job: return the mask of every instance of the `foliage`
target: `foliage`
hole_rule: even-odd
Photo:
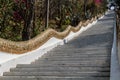
[[[119,11],[120,9],[120,0],[115,0],[117,5],[119,6]]]
[[[0,37],[3,38],[15,41],[28,40],[39,34],[45,30],[46,30],[45,24],[46,8],[46,0],[0,0]],[[50,0],[49,7],[49,27],[47,28],[53,28],[59,31],[63,31],[69,25],[71,25],[75,27],[81,21],[87,19],[89,19],[95,16],[99,13],[101,13],[105,11],[106,7],[106,0],[85,0],[87,2],[84,2],[84,0],[51,0]],[[86,6],[86,11],[85,9]]]
[[[15,22],[13,15],[14,11],[13,10],[13,4],[14,6],[13,0],[0,0],[0,5],[1,3],[0,8],[0,37],[12,40],[20,40],[21,35],[20,37],[19,33],[20,35],[21,26],[20,28],[21,25]],[[17,26],[19,27],[16,27]]]

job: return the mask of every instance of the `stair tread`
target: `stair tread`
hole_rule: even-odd
[[[47,72],[51,71],[54,72],[60,71],[64,72],[65,71],[69,71],[67,72],[71,71],[75,72],[76,71],[80,72],[87,71],[96,71],[107,72],[108,71],[109,73],[110,69],[111,68],[86,68],[72,67],[64,67],[60,68],[59,66],[59,68],[53,67],[50,68],[50,67],[45,68],[47,67],[41,67],[39,68],[18,68],[12,69],[9,71],[14,72],[44,72],[42,71],[46,72],[49,71]]]
[[[3,76],[5,77],[0,77],[0,80],[109,80],[109,77],[70,77],[72,76],[68,77],[64,77],[52,76]]]
[[[92,72],[6,72],[2,75],[7,76],[109,76],[110,74],[110,72],[99,72],[96,71]]]

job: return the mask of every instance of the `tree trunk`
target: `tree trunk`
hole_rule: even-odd
[[[49,20],[49,0],[46,0],[46,16],[45,27],[48,28]]]
[[[32,31],[34,24],[34,0],[31,0],[27,3],[30,3],[30,8],[28,9],[29,11],[28,15],[27,15],[25,20],[24,23],[24,28],[22,34],[22,40],[25,40],[23,41],[31,39],[31,38],[33,31]],[[27,13],[26,12],[26,14],[27,14]]]

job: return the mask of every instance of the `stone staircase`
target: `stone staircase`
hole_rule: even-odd
[[[57,50],[56,48],[55,50],[50,52],[46,55],[45,55],[41,58],[35,61],[30,64],[21,64],[17,65],[17,67],[10,70],[10,72],[5,72],[3,77],[1,78],[4,80],[95,80],[109,80],[110,74],[110,53],[107,53],[109,49],[109,47],[107,51],[106,48],[100,48],[103,50],[99,51],[100,47],[98,48],[90,48],[88,51],[88,48],[84,49],[84,50],[77,48],[71,48],[71,49],[64,46],[60,46]],[[64,51],[60,51],[63,49],[65,49]]]
[[[98,47],[100,48],[87,48],[83,50],[78,48],[77,49],[73,47],[74,48],[68,48],[66,43],[66,45],[65,46],[61,46],[45,55],[37,60],[36,60],[30,64],[18,64],[16,68],[10,69],[10,72],[5,72],[3,77],[0,80],[2,79],[3,80],[109,80],[110,74],[110,53],[106,53],[108,52],[110,48],[106,49],[107,48]],[[65,49],[64,51],[62,50]]]
[[[11,67],[10,72],[5,72],[1,78],[0,76],[0,80],[109,80],[110,78],[110,68],[111,50],[112,46],[113,30],[113,20],[110,16],[114,14],[110,13],[103,18],[103,19],[98,21],[98,23],[91,28],[85,32],[82,33],[82,34],[71,41],[62,46],[59,46],[54,49],[46,54],[40,58],[36,60],[30,64],[19,64],[15,67],[17,68],[12,68]],[[105,20],[105,21],[102,20],[106,19]]]

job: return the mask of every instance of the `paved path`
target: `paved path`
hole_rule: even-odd
[[[113,23],[114,17],[112,12],[109,12],[104,18],[99,20],[93,27],[84,32],[80,35],[68,43],[62,46],[58,46],[58,47],[49,52],[41,58],[35,61],[30,64],[18,64],[16,68],[10,70],[10,72],[5,72],[3,77],[0,78],[0,80],[109,80],[110,76],[110,64],[111,52],[113,36]]]

